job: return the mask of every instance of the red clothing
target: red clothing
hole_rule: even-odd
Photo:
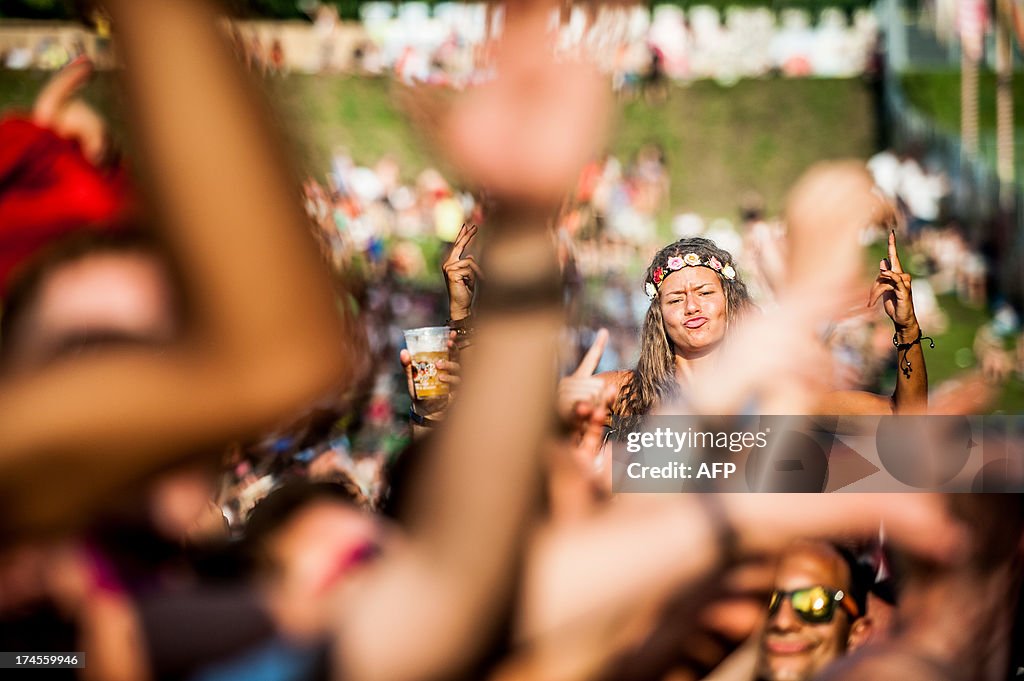
[[[7,287],[12,270],[57,237],[82,229],[111,229],[126,219],[129,209],[126,175],[121,167],[108,171],[97,169],[84,157],[75,141],[65,139],[25,118],[9,117],[0,122],[0,294]]]

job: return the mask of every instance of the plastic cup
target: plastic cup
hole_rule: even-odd
[[[449,385],[439,380],[437,361],[449,361],[448,343],[450,331],[446,325],[441,327],[426,327],[404,331],[406,345],[412,359],[412,375],[416,399],[430,399],[444,397],[449,394]]]

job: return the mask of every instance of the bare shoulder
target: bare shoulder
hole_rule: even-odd
[[[632,371],[628,370],[615,370],[598,373],[596,376],[604,381],[605,385],[614,385],[617,391],[622,389],[631,376]]]

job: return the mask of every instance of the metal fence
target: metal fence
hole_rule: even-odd
[[[960,224],[972,245],[985,256],[990,266],[989,281],[990,298],[1008,301],[1019,311],[1024,310],[1024,195],[1022,191],[1020,163],[1024,158],[1024,146],[1019,138],[1015,144],[1018,163],[1017,181],[1005,206],[1000,207],[1000,185],[995,168],[995,133],[980,136],[978,153],[966,157],[958,135],[938,127],[934,120],[913,107],[904,95],[900,75],[907,70],[960,70],[960,54],[958,45],[945,43],[928,30],[926,23],[901,0],[885,0],[876,7],[883,22],[888,56],[884,92],[884,120],[893,148],[916,155],[928,166],[941,169],[949,177],[952,194],[945,211],[948,218]],[[995,50],[985,50],[990,56]]]

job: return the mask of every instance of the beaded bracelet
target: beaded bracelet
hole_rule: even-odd
[[[920,344],[922,340],[926,339],[929,341],[931,350],[935,348],[935,342],[930,336],[923,336],[923,332],[919,332],[919,336],[914,340],[908,343],[899,343],[897,339],[897,334],[894,332],[893,341],[894,348],[896,347],[898,355],[901,350],[903,354],[899,361],[899,366],[905,377],[908,378],[912,372],[912,367],[911,363],[907,357],[910,348],[916,344]]]

